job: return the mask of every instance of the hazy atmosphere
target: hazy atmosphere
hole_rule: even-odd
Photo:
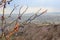
[[[24,8],[22,10],[26,8],[27,5],[29,7],[26,13],[33,13],[39,9],[40,8],[47,9],[49,13],[50,12],[60,12],[60,7],[59,3],[60,5],[60,0],[13,0],[9,6],[8,4],[6,10],[8,10],[8,12],[7,13],[11,11],[14,5],[15,4],[20,6],[24,6]],[[17,12],[19,11],[14,11]],[[0,11],[1,14],[1,10]],[[12,7],[9,7],[10,6]],[[3,8],[0,8],[1,9]],[[17,8],[17,10],[18,10],[18,9]]]
[[[0,40],[60,40],[60,0],[0,0]]]

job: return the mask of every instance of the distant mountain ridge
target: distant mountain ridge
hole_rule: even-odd
[[[39,22],[53,22],[60,23],[60,12],[54,12],[52,13],[48,13],[44,14],[39,17],[38,17],[34,20],[33,21],[38,23]],[[32,15],[34,15],[34,13],[27,13],[29,14],[24,14],[22,17],[21,22],[25,21],[26,20]],[[9,20],[11,21],[15,19],[16,18],[18,17],[15,17],[19,14],[13,14],[11,18]],[[8,14],[4,14],[7,16],[8,16]],[[1,15],[0,14],[0,16],[1,16]]]

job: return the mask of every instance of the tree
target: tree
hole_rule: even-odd
[[[8,3],[9,5],[12,0],[3,0],[0,2],[1,7],[3,7],[3,12],[1,17],[1,21],[2,23],[1,23],[1,31],[2,31],[2,34],[1,37],[5,37],[6,40],[10,40],[10,37],[15,33],[18,32],[19,29],[21,27],[23,28],[20,24],[19,20],[21,20],[22,15],[27,11],[28,7],[22,12],[22,14],[20,14],[20,11],[24,7],[22,6],[19,8],[19,13],[17,18],[10,23],[8,23],[6,22],[6,19],[10,18],[11,16],[14,11],[19,5],[16,6],[14,5],[14,7],[12,11],[9,13],[9,16],[7,16],[7,18],[5,17],[5,8],[6,8],[6,4]],[[30,23],[31,21],[40,16],[43,14],[48,11],[46,10],[39,14],[39,15],[37,13],[39,13],[39,11],[42,10],[40,9],[33,15],[32,16],[22,23],[24,25],[23,23],[26,22],[26,23]],[[7,30],[5,31],[5,28],[6,28],[15,22],[14,26],[15,25],[12,31]],[[6,32],[7,31],[7,33]],[[34,16],[34,17],[33,17]],[[33,17],[33,18],[32,18]],[[32,18],[32,19],[31,19]],[[28,22],[29,21],[29,22]]]

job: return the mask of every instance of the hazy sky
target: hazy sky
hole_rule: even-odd
[[[47,8],[49,12],[60,12],[60,0],[14,0],[13,3],[21,5],[28,5],[30,8],[31,6],[32,11],[33,9],[32,8],[36,8],[34,7],[39,8]]]
[[[60,0],[14,0],[14,4],[15,3],[22,5],[26,5],[34,7],[41,7],[39,6],[50,7],[59,8],[60,6]]]
[[[14,4],[22,6],[23,5],[26,9],[27,4],[29,8],[27,12],[27,13],[31,12],[35,12],[36,11],[40,8],[48,9],[48,12],[60,12],[60,0],[13,0],[10,5],[13,9],[13,6]],[[9,7],[8,5],[8,8],[6,9],[10,10],[8,9]],[[11,9],[12,8],[10,8],[10,9]]]

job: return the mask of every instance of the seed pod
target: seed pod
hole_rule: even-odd
[[[4,20],[4,16],[1,16],[1,20]]]
[[[10,2],[7,3],[10,4]]]
[[[17,18],[21,20],[21,16],[20,16]]]
[[[6,8],[6,5],[4,5],[4,8]]]

